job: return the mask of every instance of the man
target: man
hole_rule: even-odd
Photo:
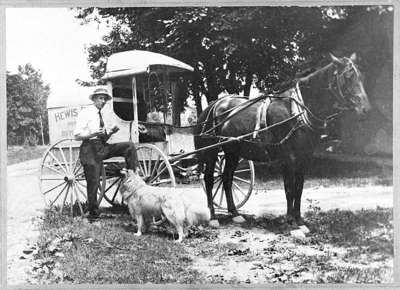
[[[79,157],[84,170],[87,187],[89,218],[93,219],[99,217],[99,210],[97,200],[97,192],[99,187],[100,177],[102,166],[102,160],[117,156],[121,156],[125,157],[126,165],[128,169],[136,170],[138,163],[136,149],[132,142],[123,142],[112,144],[107,143],[108,139],[119,130],[118,126],[114,125],[107,114],[103,115],[102,110],[107,102],[111,97],[107,90],[103,88],[97,88],[89,97],[94,104],[84,109],[79,113],[74,133],[75,139],[83,141],[80,147]]]

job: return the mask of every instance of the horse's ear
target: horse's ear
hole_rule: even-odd
[[[355,52],[351,54],[353,55],[350,56],[350,60],[354,62],[355,60],[356,62],[357,56]]]
[[[331,53],[329,53],[330,56],[332,61],[334,62],[332,63],[338,64],[342,64],[341,60],[335,56]]]

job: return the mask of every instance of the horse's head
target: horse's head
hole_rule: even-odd
[[[329,85],[330,88],[339,103],[339,106],[345,109],[353,110],[360,116],[366,115],[371,108],[369,100],[364,88],[362,75],[358,69],[354,62],[356,59],[356,54],[354,53],[349,57],[338,58],[331,54],[330,54],[334,68],[333,75]]]

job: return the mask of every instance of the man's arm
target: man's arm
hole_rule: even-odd
[[[78,116],[75,129],[74,132],[74,138],[79,141],[90,139],[94,137],[100,136],[106,134],[104,128],[98,130],[94,132],[90,132],[88,128],[88,120],[86,116],[84,111],[81,111]]]

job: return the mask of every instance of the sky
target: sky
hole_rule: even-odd
[[[98,43],[102,42],[102,37],[106,32],[106,27],[100,27],[96,24],[84,25],[80,25],[80,21],[74,18],[73,11],[67,8],[6,8],[6,70],[12,73],[17,73],[18,65],[23,65],[27,63],[31,63],[35,69],[41,71],[43,81],[50,86],[51,92],[49,99],[52,100],[58,99],[77,98],[77,94],[81,91],[75,81],[77,78],[87,81],[91,80],[89,70],[85,48],[90,44]]]

